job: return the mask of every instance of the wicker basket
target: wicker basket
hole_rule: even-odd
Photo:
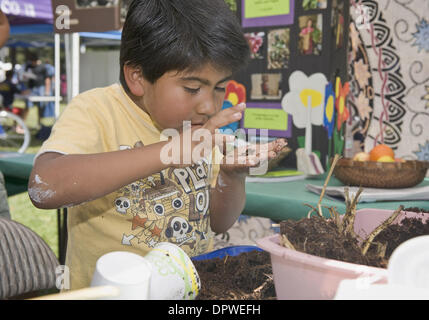
[[[356,161],[344,158],[338,161],[334,170],[334,174],[336,178],[346,185],[379,188],[403,188],[412,187],[422,182],[429,167],[429,162],[412,160],[403,162],[386,162],[364,161]]]

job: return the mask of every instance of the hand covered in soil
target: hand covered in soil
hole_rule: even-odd
[[[268,167],[268,162],[274,159],[280,155],[283,149],[287,146],[287,141],[283,138],[277,139],[268,143],[249,143],[242,140],[237,140],[233,148],[224,147],[224,156],[225,156],[221,165],[221,170],[230,174],[242,175],[255,174],[266,174]]]
[[[167,137],[169,142],[163,149],[160,156],[163,163],[177,167],[183,167],[192,165],[204,158],[207,159],[211,156],[214,146],[219,146],[220,148],[226,143],[234,141],[235,136],[220,133],[219,128],[240,120],[245,109],[245,104],[243,103],[227,109],[222,110],[205,121],[200,123],[184,122],[183,128],[179,131],[175,129],[167,129],[163,131],[163,135]]]

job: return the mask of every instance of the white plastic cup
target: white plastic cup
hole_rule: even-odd
[[[140,256],[133,253],[122,251],[114,251],[101,256],[97,261],[91,284],[91,287],[102,286],[114,286],[118,288],[120,292],[119,296],[110,298],[116,300],[148,300],[150,281],[152,270],[150,263]]]
[[[400,244],[393,252],[388,263],[388,283],[393,284],[429,289],[429,236],[425,235],[412,238]]]
[[[152,274],[150,282],[149,299],[152,300],[190,300],[195,299],[199,292],[201,287],[200,279],[194,265],[188,255],[178,246],[168,242],[161,242],[156,245],[144,258],[151,263],[152,269]]]

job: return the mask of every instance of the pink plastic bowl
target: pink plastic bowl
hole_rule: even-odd
[[[379,279],[376,283],[387,283],[387,270],[382,268],[378,268],[328,259],[292,250],[279,245],[280,235],[274,235],[257,240],[258,246],[270,253],[277,299],[281,300],[318,299],[334,299],[339,283],[345,279],[355,279],[359,277],[373,277]],[[355,232],[364,238],[373,230],[392,214],[394,210],[361,209],[356,212],[355,225]],[[425,214],[410,212],[402,212],[397,218],[394,223],[398,223],[405,217],[422,217],[424,222],[429,218],[429,214]]]

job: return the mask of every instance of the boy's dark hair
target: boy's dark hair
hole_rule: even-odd
[[[209,62],[219,69],[235,72],[245,66],[249,58],[250,51],[237,18],[223,0],[134,0],[130,5],[125,22],[123,26],[120,53],[120,81],[125,90],[129,92],[129,88],[126,84],[123,69],[124,65],[128,65],[141,68],[143,77],[153,83],[168,71],[195,70]]]

